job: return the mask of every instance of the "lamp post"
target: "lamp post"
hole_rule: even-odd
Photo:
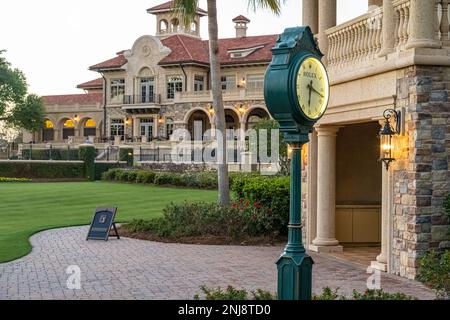
[[[309,141],[309,135],[313,130],[313,126],[326,112],[330,94],[328,77],[325,68],[320,60],[323,56],[318,47],[310,28],[306,27],[287,28],[278,39],[275,46],[272,50],[273,58],[265,75],[264,90],[266,104],[270,113],[279,124],[285,140],[289,145],[291,152],[290,199],[288,234],[288,243],[283,253],[277,262],[278,272],[278,300],[312,300],[312,274],[313,260],[306,252],[302,242],[301,189],[301,152],[303,145]]]

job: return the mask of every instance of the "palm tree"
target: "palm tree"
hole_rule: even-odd
[[[211,80],[211,85],[213,100],[213,104],[215,115],[215,123],[216,129],[219,133],[217,138],[222,140],[218,142],[218,146],[222,148],[218,153],[219,157],[218,162],[218,176],[219,204],[224,205],[229,205],[230,201],[230,191],[229,184],[228,165],[226,159],[226,126],[221,84],[221,74],[219,56],[218,33],[217,10],[217,0],[207,0],[208,22],[209,44]],[[182,19],[185,26],[189,26],[195,17],[200,0],[173,0],[173,9]],[[256,11],[259,8],[268,8],[277,15],[280,13],[281,3],[286,0],[247,0],[249,7]]]

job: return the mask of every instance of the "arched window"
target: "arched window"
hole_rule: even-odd
[[[44,125],[42,133],[42,139],[44,142],[53,141],[54,139],[54,125],[52,121],[47,119],[47,120],[44,121]]]
[[[75,135],[75,125],[73,120],[71,119],[67,119],[64,121],[63,128],[63,140],[67,140],[70,136],[71,137]]]
[[[84,137],[95,136],[96,136],[96,129],[97,125],[95,121],[92,119],[87,119],[84,125],[83,132]]]
[[[195,21],[191,23],[191,31],[195,33],[198,31],[198,26],[197,21],[196,23]]]
[[[193,113],[190,117],[188,123],[188,129],[190,133],[192,141],[202,141],[206,138],[205,135],[206,131],[210,130],[211,126],[209,118],[206,112],[198,110]]]
[[[168,30],[168,24],[167,20],[164,19],[160,21],[159,29],[160,33],[166,33]]]
[[[270,118],[269,114],[265,110],[261,108],[257,108],[250,112],[250,113],[247,118],[247,129],[251,129],[252,128],[259,122],[264,119],[270,119]]]

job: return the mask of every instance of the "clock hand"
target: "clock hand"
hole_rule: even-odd
[[[311,97],[313,88],[312,87],[312,80],[307,86],[307,87],[309,90],[309,99],[308,104],[310,108],[311,106]]]
[[[324,98],[324,95],[317,90],[311,85],[311,90],[318,94],[323,98]]]

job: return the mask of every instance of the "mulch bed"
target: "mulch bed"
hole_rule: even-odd
[[[285,244],[287,241],[287,237],[251,237],[240,239],[234,239],[230,237],[214,236],[186,237],[174,238],[163,238],[149,232],[131,232],[121,226],[118,231],[121,237],[124,237],[143,240],[166,243],[192,244],[199,245],[223,245],[246,246],[271,246]]]

